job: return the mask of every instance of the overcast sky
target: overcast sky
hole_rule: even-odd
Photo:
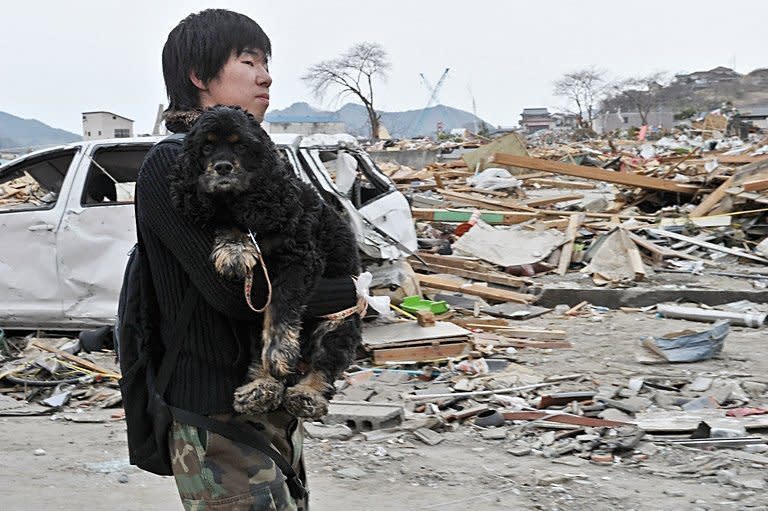
[[[330,97],[323,101],[313,98],[300,77],[311,64],[336,56],[358,41],[379,41],[388,52],[392,66],[388,80],[378,86],[376,107],[387,112],[423,108],[430,94],[419,79],[422,72],[434,84],[447,66],[451,71],[439,95],[440,103],[471,111],[473,91],[479,116],[494,125],[515,126],[523,107],[564,107],[564,101],[552,95],[552,83],[563,73],[592,65],[617,78],[660,71],[689,72],[725,65],[743,73],[768,65],[767,2],[759,0],[723,2],[719,0],[618,2],[613,0],[487,2],[390,0],[386,2],[328,0],[320,1],[136,1],[4,1],[0,10],[0,110],[25,118],[34,118],[55,127],[81,134],[81,111],[106,110],[134,119],[137,134],[151,131],[158,103],[166,103],[160,60],[161,49],[170,30],[187,14],[209,7],[224,7],[249,15],[264,27],[273,44],[271,109],[281,109],[299,100],[333,110],[341,106]]]

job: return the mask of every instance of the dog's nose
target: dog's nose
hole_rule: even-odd
[[[220,175],[226,175],[230,173],[233,169],[232,163],[225,161],[219,161],[214,164],[214,170]]]

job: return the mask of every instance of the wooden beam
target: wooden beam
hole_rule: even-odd
[[[753,192],[768,189],[768,178],[745,182],[741,186],[744,192]]]
[[[563,330],[556,330],[524,328],[513,326],[500,326],[477,324],[471,322],[466,324],[466,328],[478,328],[486,330],[494,330],[506,337],[540,340],[565,340],[567,333]]]
[[[645,229],[650,233],[675,239],[713,250],[718,251],[768,264],[768,259],[763,258],[740,250],[733,249],[693,238],[664,230],[652,228]]]
[[[493,157],[492,161],[497,164],[543,171],[559,174],[596,180],[629,186],[673,192],[692,195],[697,191],[699,187],[692,187],[679,184],[672,181],[660,179],[629,173],[609,171],[603,169],[523,156],[516,156],[497,152]]]
[[[470,210],[441,209],[427,208],[412,208],[412,215],[415,220],[423,220],[456,223],[467,222],[471,217],[474,211]],[[522,223],[538,217],[539,213],[519,212],[511,212],[487,210],[481,210],[481,219],[485,222],[491,224],[498,224],[509,225]]]
[[[435,273],[450,274],[473,280],[497,284],[515,288],[523,287],[527,282],[512,276],[502,274],[481,272],[463,269],[455,267],[438,265],[430,262],[426,265],[411,257],[409,262],[413,269]]]
[[[536,298],[535,296],[511,291],[498,289],[476,284],[466,285],[447,279],[432,275],[415,274],[420,283],[428,287],[462,293],[496,301],[522,303],[526,304],[534,302]]]
[[[621,228],[619,228],[620,241],[626,252],[632,269],[634,273],[634,280],[639,281],[644,280],[646,276],[646,270],[637,246],[630,238],[628,232]]]
[[[388,362],[423,361],[428,361],[458,357],[469,351],[469,345],[466,343],[450,343],[442,344],[437,341],[432,345],[391,348],[381,348],[373,350],[373,359],[375,364],[382,364]]]
[[[578,230],[584,218],[584,215],[571,215],[569,221],[566,231],[566,242],[562,248],[557,270],[558,275],[565,275],[571,262],[575,242]]]
[[[589,189],[591,190],[596,188],[595,184],[586,182],[576,181],[572,181],[548,178],[532,178],[525,184],[536,184],[558,188],[569,189]]]
[[[703,199],[700,204],[695,207],[689,214],[690,217],[700,217],[704,216],[708,213],[726,196],[728,189],[733,186],[734,178],[732,175],[718,187]]]
[[[530,207],[535,207],[544,206],[561,202],[570,201],[584,198],[584,194],[568,194],[559,196],[542,198],[532,199],[527,200],[523,201],[523,205]]]
[[[478,197],[466,194],[455,192],[441,188],[437,188],[435,191],[447,198],[456,201],[472,205],[476,205],[484,207],[492,207],[504,210],[515,210],[520,211],[535,212],[535,209],[515,202],[509,201],[493,200],[493,199]]]

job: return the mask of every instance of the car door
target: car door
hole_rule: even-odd
[[[136,241],[133,195],[139,168],[146,154],[155,141],[150,139],[145,143],[103,143],[91,145],[84,155],[57,236],[59,272],[64,319],[72,325],[81,328],[112,323],[116,314],[118,297],[128,253]]]
[[[81,145],[74,145],[50,151],[35,153],[0,167],[0,325],[19,328],[49,327],[60,323],[62,311],[57,264],[56,232],[65,207],[74,172],[81,155]]]

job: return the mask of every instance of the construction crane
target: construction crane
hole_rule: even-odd
[[[421,111],[416,121],[412,126],[410,131],[413,131],[419,128],[426,114],[426,110],[435,104],[437,101],[438,94],[446,79],[450,68],[446,68],[435,86],[433,88],[423,73],[420,73],[420,77],[430,93],[430,96],[426,105]]]

